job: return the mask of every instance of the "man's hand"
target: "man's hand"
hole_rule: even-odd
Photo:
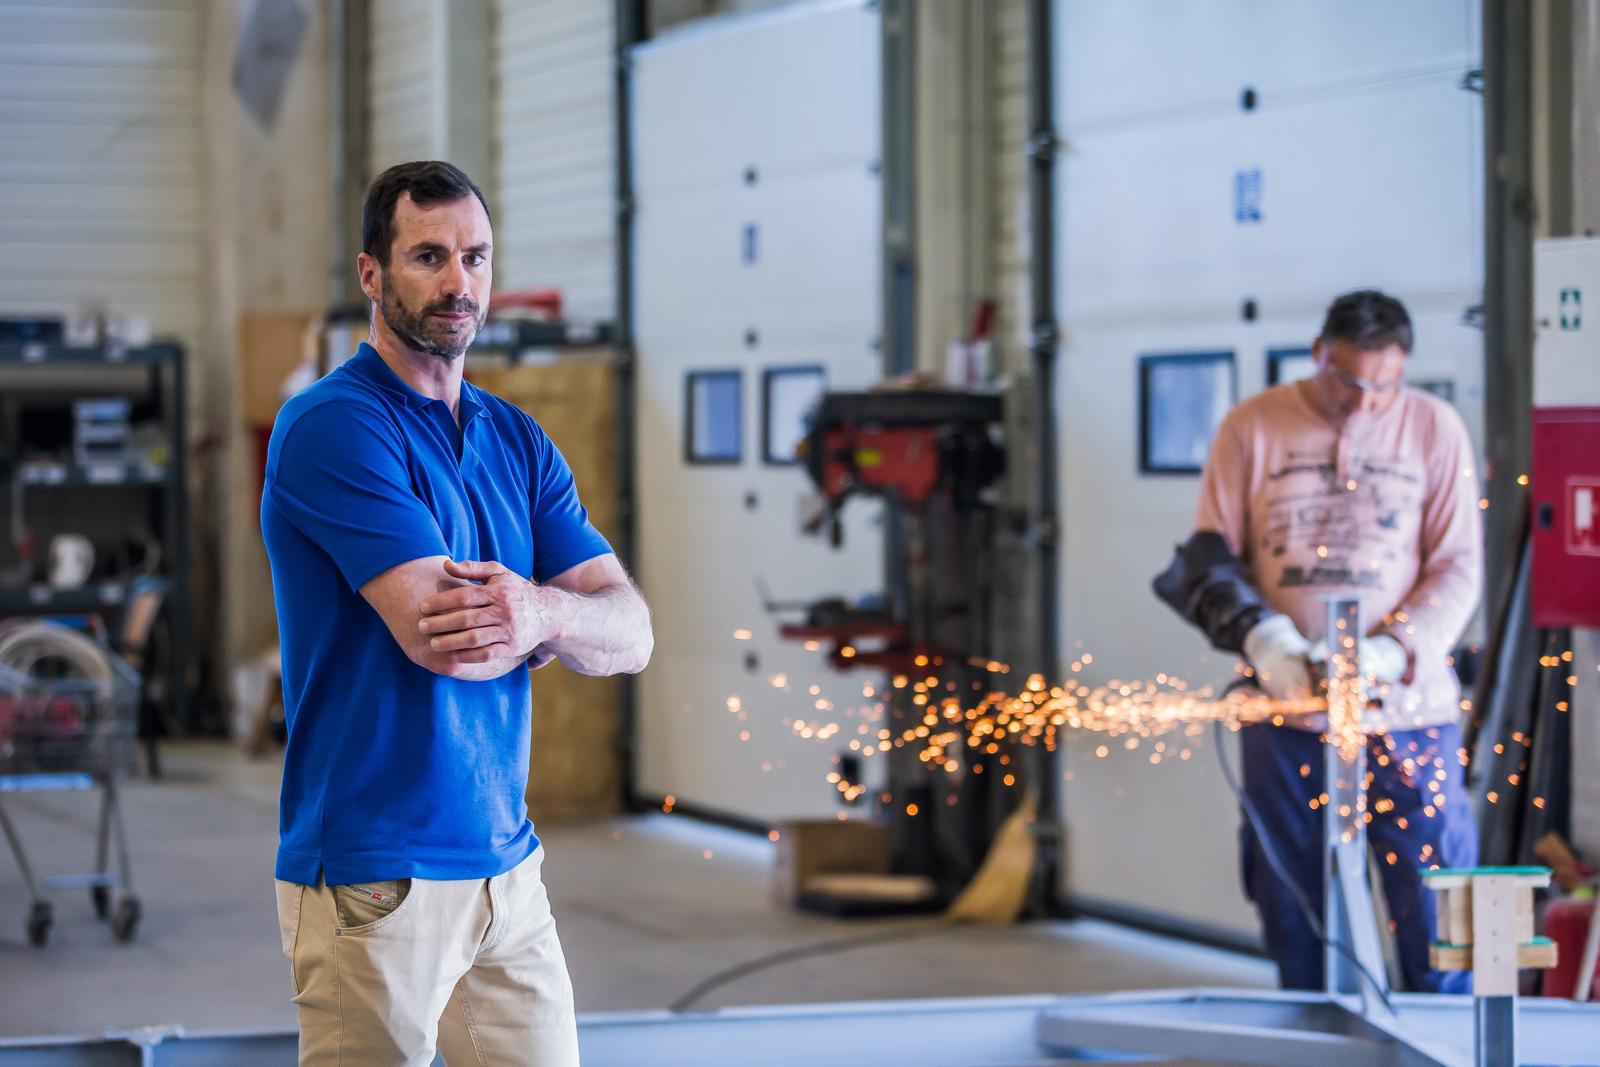
[[[1376,634],[1360,642],[1358,653],[1358,669],[1361,676],[1372,686],[1392,686],[1405,680],[1411,669],[1410,655],[1404,646],[1395,638],[1387,634]],[[1331,658],[1326,642],[1319,642],[1311,650],[1310,657],[1313,662],[1326,662]]]
[[[482,663],[510,657],[524,659],[557,634],[551,594],[494,561],[444,561],[444,571],[452,577],[481,583],[456,588],[430,595],[420,603],[419,631],[430,636],[430,647],[437,653],[449,655],[459,663]]]
[[[1379,634],[1362,641],[1359,648],[1359,664],[1363,675],[1376,684],[1393,685],[1404,680],[1410,669],[1410,657],[1404,646],[1395,638],[1387,634]]]
[[[1254,626],[1244,638],[1243,651],[1254,672],[1258,687],[1277,700],[1306,700],[1312,696],[1308,657],[1310,643],[1299,632],[1290,618],[1284,615],[1271,615]]]

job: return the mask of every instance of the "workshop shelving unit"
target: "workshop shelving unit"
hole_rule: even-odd
[[[185,456],[186,377],[184,349],[176,342],[160,341],[142,346],[111,344],[83,347],[41,342],[0,343],[0,500],[15,508],[17,502],[64,491],[76,494],[104,493],[114,501],[118,490],[136,490],[144,498],[143,507],[97,515],[93,532],[103,537],[120,531],[146,531],[161,547],[157,575],[166,589],[160,619],[152,636],[166,642],[163,694],[169,720],[185,731],[196,730],[187,680],[192,648],[189,529]],[[165,456],[160,461],[82,462],[78,456],[34,455],[39,443],[27,440],[23,412],[33,406],[69,406],[74,399],[129,397],[138,411],[161,425]],[[53,589],[37,571],[25,582],[0,582],[0,617],[99,614],[113,635],[119,634],[134,575],[99,575],[77,588]],[[157,773],[153,740],[160,727],[150,708],[141,721],[152,773]],[[35,552],[47,552],[49,536],[62,530],[40,530]],[[19,562],[7,532],[3,563],[8,566]],[[144,370],[143,376],[126,372],[126,367]]]

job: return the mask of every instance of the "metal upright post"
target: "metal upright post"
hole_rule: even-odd
[[[1361,722],[1366,703],[1364,679],[1359,667],[1359,644],[1364,632],[1359,597],[1330,597],[1327,602],[1326,638],[1329,650],[1328,677],[1328,738],[1325,745],[1324,862],[1325,990],[1331,995],[1361,995],[1369,1010],[1383,1010],[1382,1000],[1389,992],[1367,875],[1366,810],[1366,741]]]
[[[1513,1067],[1517,1063],[1515,1034],[1516,1000],[1514,996],[1477,996],[1474,1001],[1474,1019],[1475,1067]]]
[[[614,35],[612,65],[614,178],[614,281],[616,289],[616,314],[614,338],[617,398],[617,549],[625,565],[638,577],[641,573],[637,550],[636,429],[637,350],[634,332],[634,227],[637,208],[633,175],[632,63],[634,47],[647,37],[647,14],[643,0],[613,0]],[[638,811],[642,804],[636,790],[637,766],[638,681],[632,674],[618,677],[618,728],[616,746],[619,764],[620,800],[623,811]]]
[[[1051,0],[1032,0],[1029,6],[1028,195],[1030,218],[1030,290],[1033,320],[1031,338],[1034,452],[1030,460],[1035,472],[1031,522],[1036,563],[1037,643],[1031,668],[1044,675],[1047,688],[1060,677],[1059,575],[1059,488],[1054,377],[1059,336],[1056,304],[1055,241],[1055,164],[1057,144],[1054,109],[1054,26]],[[1036,914],[1051,914],[1058,899],[1061,844],[1058,770],[1054,752],[1040,741],[1033,762],[1039,816],[1034,828],[1038,857],[1030,902]]]

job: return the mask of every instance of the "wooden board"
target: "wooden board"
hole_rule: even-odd
[[[283,384],[302,362],[316,359],[319,339],[314,328],[321,316],[310,311],[254,311],[241,313],[237,318],[238,384],[243,420],[248,427],[271,427],[281,404]]]
[[[1449,971],[1468,971],[1473,969],[1473,951],[1471,945],[1447,945],[1435,943],[1429,946],[1430,965],[1434,970]],[[1516,968],[1521,969],[1547,969],[1556,966],[1558,955],[1556,943],[1542,939],[1532,943],[1516,946]]]
[[[1510,877],[1480,876],[1473,879],[1472,958],[1473,991],[1476,996],[1515,996],[1518,991],[1517,972],[1520,961],[1519,946],[1514,936],[1516,899],[1519,892],[1525,892]]]
[[[822,895],[855,900],[906,903],[918,903],[930,900],[937,894],[937,888],[931,879],[922,876],[875,874],[839,874],[816,874],[806,880],[801,892],[810,895]]]
[[[608,538],[615,538],[618,509],[617,384],[615,367],[611,360],[576,356],[547,363],[500,366],[473,361],[467,372],[472,383],[507,400],[532,415],[559,448],[573,470],[579,493],[597,529]]]
[[[622,789],[618,731],[618,680],[592,678],[574,674],[557,661],[533,673],[533,731],[527,803],[535,824],[605,817],[619,810]],[[473,359],[467,373],[475,385],[506,399],[533,416],[568,460],[583,502],[596,528],[611,540],[616,536],[618,470],[616,370],[610,359],[575,357],[511,367]]]

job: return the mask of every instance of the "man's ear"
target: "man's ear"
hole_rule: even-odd
[[[1324,359],[1326,351],[1326,347],[1323,342],[1323,340],[1320,336],[1313,340],[1311,351],[1312,358],[1317,367],[1321,368],[1324,364]]]
[[[381,302],[382,282],[382,267],[375,257],[364,251],[358,255],[358,280],[365,295],[374,302]]]

